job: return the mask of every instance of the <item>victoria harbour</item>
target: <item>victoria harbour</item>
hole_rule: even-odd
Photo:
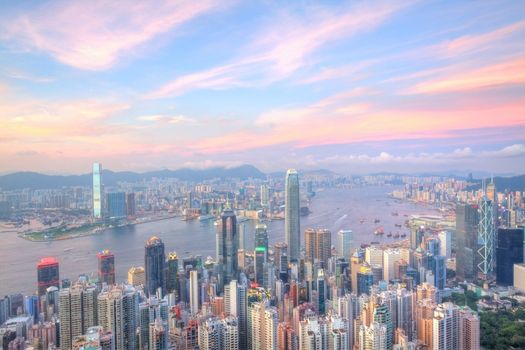
[[[116,272],[117,280],[126,281],[128,268],[143,264],[143,256],[144,244],[149,237],[156,235],[165,242],[167,251],[176,251],[179,256],[201,255],[204,259],[208,256],[215,258],[215,228],[212,220],[202,222],[197,220],[183,221],[179,218],[170,219],[106,230],[101,234],[65,240],[48,242],[32,242],[19,238],[13,239],[14,233],[2,232],[3,243],[0,249],[2,260],[0,294],[21,291],[28,293],[33,291],[36,279],[35,266],[40,258],[46,256],[56,256],[60,262],[60,275],[72,280],[76,279],[80,273],[89,274],[96,272],[96,252],[109,248],[115,255]],[[331,230],[334,243],[337,230],[348,229],[353,231],[354,246],[374,241],[389,243],[395,241],[385,235],[379,236],[374,235],[374,229],[383,226],[386,232],[406,232],[405,228],[395,227],[406,219],[404,215],[433,213],[435,209],[410,202],[398,202],[387,196],[395,187],[380,186],[348,189],[331,188],[321,191],[312,199],[310,207],[311,215],[301,217],[301,229],[325,227]],[[284,240],[284,220],[274,220],[268,224],[270,244]],[[246,249],[253,249],[254,221],[245,221],[245,229]],[[18,279],[18,275],[33,276],[33,278]],[[399,216],[391,216],[392,211],[398,212]],[[380,219],[380,223],[373,223],[376,218]]]

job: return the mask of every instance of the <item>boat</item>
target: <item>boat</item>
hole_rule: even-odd
[[[366,221],[363,219],[361,219],[359,220],[360,224],[362,224]]]
[[[392,216],[399,216],[399,213],[397,212],[392,212]]]
[[[376,218],[374,221],[374,223],[377,223],[375,224],[380,223],[380,219]]]
[[[390,231],[387,235],[387,237],[392,237],[392,233]]]
[[[67,248],[62,251],[67,252],[68,252],[72,250],[74,248]]]
[[[199,221],[205,221],[215,218],[215,216],[211,215],[201,215],[198,217]]]
[[[395,227],[400,228],[402,227],[402,224],[395,224]]]
[[[381,227],[380,227],[374,231],[374,234],[377,235],[383,235],[384,233],[384,229]]]
[[[393,238],[397,239],[398,237],[399,239],[400,235],[401,234],[398,233],[394,234]]]
[[[402,233],[400,237],[402,238],[406,238],[407,234],[406,236],[406,233]]]

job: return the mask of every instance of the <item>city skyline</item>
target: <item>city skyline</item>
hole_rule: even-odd
[[[113,170],[145,171],[166,168],[228,166],[250,163],[266,172],[295,167],[301,169],[327,168],[336,171],[356,169],[360,172],[391,171],[406,172],[452,170],[525,173],[525,122],[523,102],[525,79],[525,20],[520,2],[482,3],[384,2],[339,4],[335,2],[290,4],[207,0],[199,2],[160,2],[153,8],[146,4],[109,3],[100,1],[86,3],[46,2],[3,3],[0,7],[0,141],[2,145],[0,173],[29,170],[51,173],[84,173],[95,159]]]

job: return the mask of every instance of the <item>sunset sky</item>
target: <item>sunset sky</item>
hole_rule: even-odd
[[[311,1],[92,1],[0,1],[0,173],[28,170],[57,174],[90,172],[91,163],[98,161],[107,169],[139,171],[250,163],[267,172],[294,167],[305,169],[327,168],[346,173],[360,173],[380,171],[419,172],[454,170],[505,173],[525,173],[525,1],[353,1],[349,2]]]

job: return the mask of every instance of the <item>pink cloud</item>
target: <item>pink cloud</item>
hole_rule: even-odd
[[[284,14],[278,21],[274,19],[263,28],[255,37],[250,45],[244,49],[245,55],[229,63],[179,77],[147,94],[146,98],[161,98],[178,95],[190,90],[201,89],[223,89],[239,86],[265,85],[288,77],[295,72],[306,65],[313,54],[323,47],[373,29],[385,22],[399,11],[408,6],[410,2],[401,3],[385,2],[343,8],[336,12],[320,7],[309,8],[309,13],[306,19],[300,19]],[[325,79],[323,76],[314,79]],[[309,83],[314,81],[304,81]]]
[[[410,94],[421,94],[444,93],[462,91],[474,90],[504,85],[521,84],[525,84],[525,55],[517,58],[496,64],[489,65],[485,67],[461,72],[451,72],[446,75],[429,80],[423,82],[415,85],[406,91]]]
[[[196,17],[219,7],[221,2],[214,0],[182,1],[133,2],[119,1],[109,2],[98,0],[77,2],[64,2],[40,7],[27,14],[21,15],[12,19],[2,19],[0,39],[8,40],[14,45],[47,52],[61,62],[77,68],[91,70],[103,70],[115,65],[123,55],[133,53],[133,49],[161,34],[168,32]]]

